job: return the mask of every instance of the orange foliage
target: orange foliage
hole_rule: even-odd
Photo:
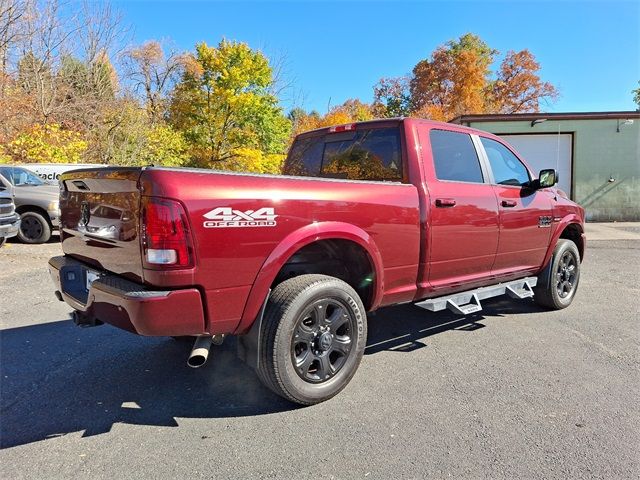
[[[527,50],[517,52],[509,51],[492,81],[490,68],[497,51],[490,49],[477,35],[465,34],[457,40],[448,42],[435,50],[429,58],[418,62],[413,70],[413,75],[409,83],[409,100],[411,115],[443,121],[447,121],[459,115],[482,113],[510,113],[539,111],[540,102],[547,99],[554,100],[559,93],[550,83],[542,81],[538,74],[540,67],[534,56]],[[375,98],[382,96],[386,104],[400,103],[406,93],[402,88],[398,88],[400,79],[394,85],[396,89],[389,89],[390,79],[382,79],[374,90]]]
[[[519,52],[509,51],[501,64],[497,79],[492,86],[491,93],[491,108],[493,112],[505,113],[538,112],[541,99],[548,98],[553,100],[558,96],[558,92],[553,85],[547,82],[542,82],[537,73],[541,67],[534,57],[527,49]]]
[[[424,60],[418,63],[413,71],[414,75],[410,83],[412,105],[414,114],[437,120],[446,121],[458,115],[466,113],[482,113],[485,109],[485,91],[488,85],[489,65],[489,59],[476,49],[461,49],[455,50],[451,48],[439,47],[433,54],[430,60]]]
[[[330,126],[369,120],[374,118],[373,111],[371,105],[364,103],[357,99],[349,99],[342,104],[331,108],[329,112],[322,116],[315,112],[301,114],[294,119],[293,133],[294,136],[300,133],[311,130]]]

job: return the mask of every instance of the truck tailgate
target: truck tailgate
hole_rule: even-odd
[[[141,194],[137,183],[143,169],[120,167],[77,171],[64,173],[60,178],[61,187],[60,204],[62,213],[60,227],[62,247],[64,253],[99,268],[105,269],[136,281],[142,281],[142,262],[140,240],[140,212]]]

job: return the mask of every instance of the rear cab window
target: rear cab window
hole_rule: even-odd
[[[470,134],[451,131],[432,129],[429,134],[436,177],[439,180],[470,183],[484,183],[484,179],[479,159]]]
[[[334,133],[324,133],[299,138],[294,141],[284,165],[283,174],[287,175],[374,181],[389,181],[400,182],[403,178],[401,137],[400,128],[396,126],[378,128],[372,127]]]

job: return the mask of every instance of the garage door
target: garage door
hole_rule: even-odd
[[[569,195],[571,194],[571,185],[572,181],[571,176],[572,138],[572,134],[537,134],[533,135],[499,135],[503,138],[511,145],[528,164],[536,175],[541,170],[547,168],[556,168],[559,174],[559,187]]]

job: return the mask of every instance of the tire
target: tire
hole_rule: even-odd
[[[544,307],[555,310],[563,309],[569,306],[572,302],[574,298],[578,287],[580,276],[580,256],[576,244],[570,240],[560,239],[556,245],[551,260],[542,272],[538,277],[538,283],[534,289],[534,299],[536,303]]]
[[[22,243],[33,244],[37,244],[46,243],[51,237],[51,227],[47,219],[39,213],[34,211],[27,211],[21,214],[21,224],[17,236]]]
[[[367,329],[365,308],[357,293],[346,283],[334,277],[313,274],[299,276],[283,282],[272,291],[265,312],[261,339],[258,375],[263,383],[275,393],[293,402],[303,405],[311,405],[328,400],[345,388],[357,370],[363,355],[366,344]]]

